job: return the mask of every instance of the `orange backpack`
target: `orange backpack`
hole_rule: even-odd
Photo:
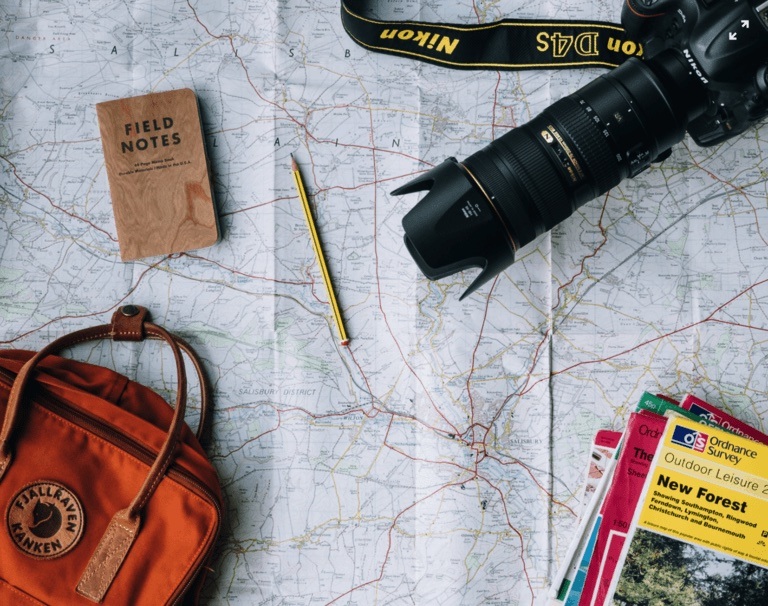
[[[147,309],[128,305],[114,313],[111,324],[81,330],[54,341],[37,353],[17,350],[0,351],[0,515],[4,516],[0,530],[0,604],[86,605],[96,603],[133,605],[196,604],[206,565],[211,556],[221,524],[222,498],[218,478],[197,437],[184,422],[187,391],[182,349],[188,354],[200,378],[202,399],[199,435],[205,423],[210,393],[199,361],[187,343],[147,320]],[[146,337],[165,340],[173,352],[178,378],[176,406],[172,409],[157,393],[107,368],[61,358],[51,354],[80,342],[100,339],[141,340]]]

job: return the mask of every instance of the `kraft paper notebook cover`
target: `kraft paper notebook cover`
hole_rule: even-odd
[[[197,100],[193,90],[181,89],[100,103],[96,105],[121,257],[124,261],[203,248],[214,244],[219,238],[218,223],[213,201]]]

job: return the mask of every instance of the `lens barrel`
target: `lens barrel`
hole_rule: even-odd
[[[691,77],[684,59],[675,51],[667,51],[646,62],[633,58],[550,106],[530,122],[503,135],[459,164],[451,158],[393,193],[400,194],[429,189],[429,193],[403,218],[406,245],[424,274],[432,280],[473,266],[483,270],[462,297],[466,296],[512,263],[515,251],[570,216],[579,207],[617,185],[623,179],[635,176],[684,137],[688,122],[705,111],[708,97],[701,83]]]

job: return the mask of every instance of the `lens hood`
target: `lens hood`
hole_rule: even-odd
[[[429,191],[402,220],[406,247],[423,274],[432,281],[469,268],[481,268],[481,272],[461,297],[461,300],[511,264],[514,260],[514,244],[491,200],[464,167],[452,157],[407,184],[393,191],[393,196],[427,190]]]

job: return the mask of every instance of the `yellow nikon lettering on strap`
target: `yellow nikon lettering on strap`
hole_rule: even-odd
[[[410,41],[416,44],[420,47],[451,55],[456,49],[460,42],[460,38],[453,38],[441,34],[408,29],[403,30],[386,28],[380,33],[380,39],[385,39],[393,40],[396,38],[402,41]]]

